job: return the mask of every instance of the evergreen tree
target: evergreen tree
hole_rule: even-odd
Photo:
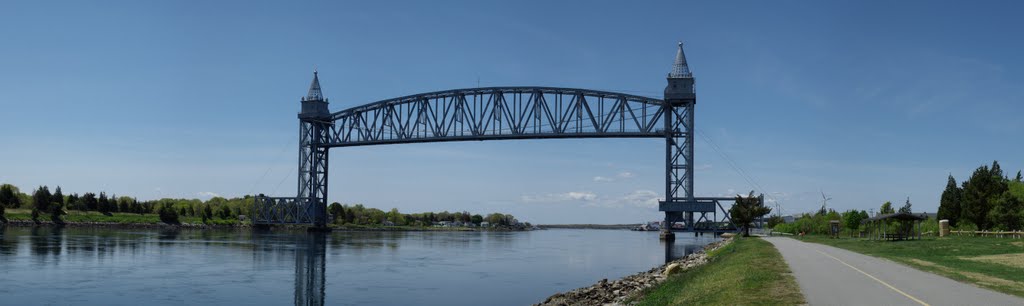
[[[17,188],[12,185],[8,184],[0,185],[0,206],[11,208],[19,208],[21,204],[21,200],[18,194]]]
[[[940,220],[945,219],[949,220],[950,226],[955,226],[961,215],[961,198],[962,190],[958,187],[954,178],[949,174],[947,185],[941,196],[937,216]]]
[[[98,201],[95,193],[88,192],[83,195],[81,200],[85,210],[94,211],[98,210],[98,205],[99,207]]]
[[[48,214],[50,211],[50,204],[52,199],[52,195],[46,186],[40,186],[33,194],[32,198],[33,202],[32,220],[39,224],[38,217],[42,214]]]
[[[752,223],[757,219],[771,212],[771,208],[763,205],[760,200],[760,197],[755,197],[752,190],[747,197],[737,195],[735,202],[729,212],[730,216],[735,225],[744,227],[744,237],[749,236],[749,229]]]
[[[57,206],[62,207],[64,206],[65,202],[64,196],[62,193],[61,187],[59,186],[58,185],[52,195],[52,198],[51,203],[52,203]]]
[[[207,204],[204,204],[202,211],[202,215],[204,223],[209,219],[213,219],[213,211],[211,205]]]
[[[118,206],[119,200],[115,193],[114,195],[113,195],[109,198],[108,209],[107,207],[107,212],[113,213],[114,212],[118,212],[119,204]]]
[[[158,212],[160,220],[165,223],[170,224],[179,224],[179,217],[177,213],[173,207],[173,203],[165,202],[160,207]]]
[[[80,206],[80,199],[78,195],[76,194],[72,194],[68,196],[68,197],[66,205],[67,209],[82,210],[84,210]]]
[[[986,166],[981,166],[975,170],[970,179],[963,183],[963,188],[961,206],[961,219],[969,221],[973,223],[980,229],[987,229],[992,225],[989,221],[989,212],[997,199],[1008,189],[1005,180],[1002,176],[1002,171],[998,169],[994,170],[990,169]],[[992,166],[998,168],[998,163],[994,162]]]
[[[912,206],[908,196],[906,200],[904,207],[903,205],[899,210],[899,213],[912,213],[911,205]]]
[[[988,220],[996,229],[1007,230],[1020,230],[1022,227],[1022,216],[1024,216],[1024,201],[1014,196],[1008,191],[1007,191],[994,201],[992,209],[988,213]]]
[[[105,192],[101,192],[98,200],[96,206],[97,211],[106,215],[109,214],[109,200],[106,195]]]
[[[1024,177],[1022,177],[1022,174],[1020,170],[1019,170],[1016,175],[1016,176],[1014,180],[1016,182],[1024,182]]]

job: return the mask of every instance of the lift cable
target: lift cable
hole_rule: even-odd
[[[777,204],[781,210],[780,202],[771,194],[766,191],[751,175],[744,170],[716,143],[701,129],[697,129],[698,132],[705,141],[717,153],[725,160],[727,164],[749,184],[754,188],[764,194]],[[781,216],[781,211],[778,212]]]

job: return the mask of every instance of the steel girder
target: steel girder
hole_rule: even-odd
[[[255,216],[253,220],[255,224],[305,224],[314,223],[313,219],[309,214],[307,202],[294,197],[276,197],[256,196],[254,205],[255,209]]]
[[[665,136],[660,127],[665,105],[661,100],[627,94],[579,89],[543,87],[493,87],[452,90],[415,95],[380,101],[331,114],[333,124],[326,146],[335,147],[423,142],[513,139],[574,138],[620,138],[641,137],[656,138]]]
[[[326,206],[328,186],[328,147],[324,146],[328,138],[331,124],[327,121],[313,120],[300,120],[299,165],[298,176],[299,180],[297,201],[305,202],[303,214],[307,215],[315,226],[322,227],[326,225]]]

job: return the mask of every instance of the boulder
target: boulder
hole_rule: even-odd
[[[663,275],[664,277],[668,277],[672,275],[676,274],[682,271],[682,266],[678,263],[672,263],[667,266],[664,270]]]

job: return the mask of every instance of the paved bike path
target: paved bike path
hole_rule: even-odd
[[[802,242],[791,238],[779,237],[770,237],[765,239],[775,245],[792,271],[809,305],[1024,305],[1024,299],[963,283],[938,275],[922,271],[884,259],[869,256],[825,245]]]

